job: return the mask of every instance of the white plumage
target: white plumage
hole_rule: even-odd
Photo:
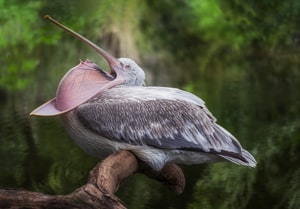
[[[81,147],[87,152],[97,157],[102,158],[120,149],[130,150],[139,158],[156,170],[162,169],[165,164],[169,162],[184,164],[192,164],[209,163],[227,160],[239,164],[254,167],[256,163],[252,155],[242,148],[238,141],[227,131],[216,123],[216,119],[212,115],[206,107],[201,99],[190,93],[175,88],[157,87],[127,86],[123,85],[109,89],[85,103],[63,116],[65,123],[70,134]]]

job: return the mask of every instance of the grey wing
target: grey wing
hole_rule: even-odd
[[[75,110],[79,119],[84,126],[100,135],[112,140],[124,143],[128,143],[134,145],[145,145],[155,147],[161,149],[173,149],[197,151],[208,152],[242,158],[242,148],[236,139],[227,131],[214,122],[216,121],[203,104],[200,106],[193,103],[182,100],[161,99],[151,100],[141,100],[131,99],[119,101],[111,100],[103,101],[100,96],[99,100],[95,99],[91,102],[86,103],[80,106]]]
[[[176,88],[162,87],[158,87],[152,86],[154,87],[146,87],[149,92],[149,89],[151,93],[151,91],[155,92],[156,97],[157,96],[157,92],[162,92],[161,94],[163,99],[174,100],[179,100],[184,101],[188,103],[194,104],[202,108],[202,109],[208,117],[210,117],[214,122],[218,121],[216,119],[207,108],[205,105],[205,102],[201,99],[193,94],[189,92],[181,90]]]

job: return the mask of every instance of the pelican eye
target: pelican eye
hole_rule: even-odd
[[[130,70],[131,68],[132,67],[128,64],[127,64],[124,66],[126,70]]]

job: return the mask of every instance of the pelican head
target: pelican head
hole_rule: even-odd
[[[120,58],[117,60],[119,60],[122,66],[123,75],[125,80],[123,84],[123,85],[130,86],[144,86],[145,84],[145,74],[142,68],[139,66],[132,60],[128,58]]]

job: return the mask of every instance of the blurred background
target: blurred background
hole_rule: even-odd
[[[99,161],[81,151],[67,135],[58,117],[44,118],[29,117],[29,113],[36,107],[55,96],[56,88],[61,78],[69,69],[78,64],[80,59],[91,59],[104,69],[108,69],[107,63],[91,49],[42,17],[47,14],[82,34],[115,56],[132,58],[145,69],[147,76],[147,85],[172,86],[192,92],[203,99],[212,113],[218,118],[218,122],[236,136],[244,147],[254,155],[258,162],[258,168],[252,169],[227,163],[208,165],[182,166],[186,176],[187,185],[183,194],[176,196],[161,184],[138,174],[131,177],[123,184],[117,194],[128,208],[135,209],[149,208],[188,209],[226,209],[279,208],[296,209],[300,208],[300,46],[300,0],[282,0],[247,1],[227,0],[164,0],[160,1],[144,0],[63,0],[0,0],[0,184],[0,188],[20,188],[52,194],[66,194],[85,183],[90,169]]]

